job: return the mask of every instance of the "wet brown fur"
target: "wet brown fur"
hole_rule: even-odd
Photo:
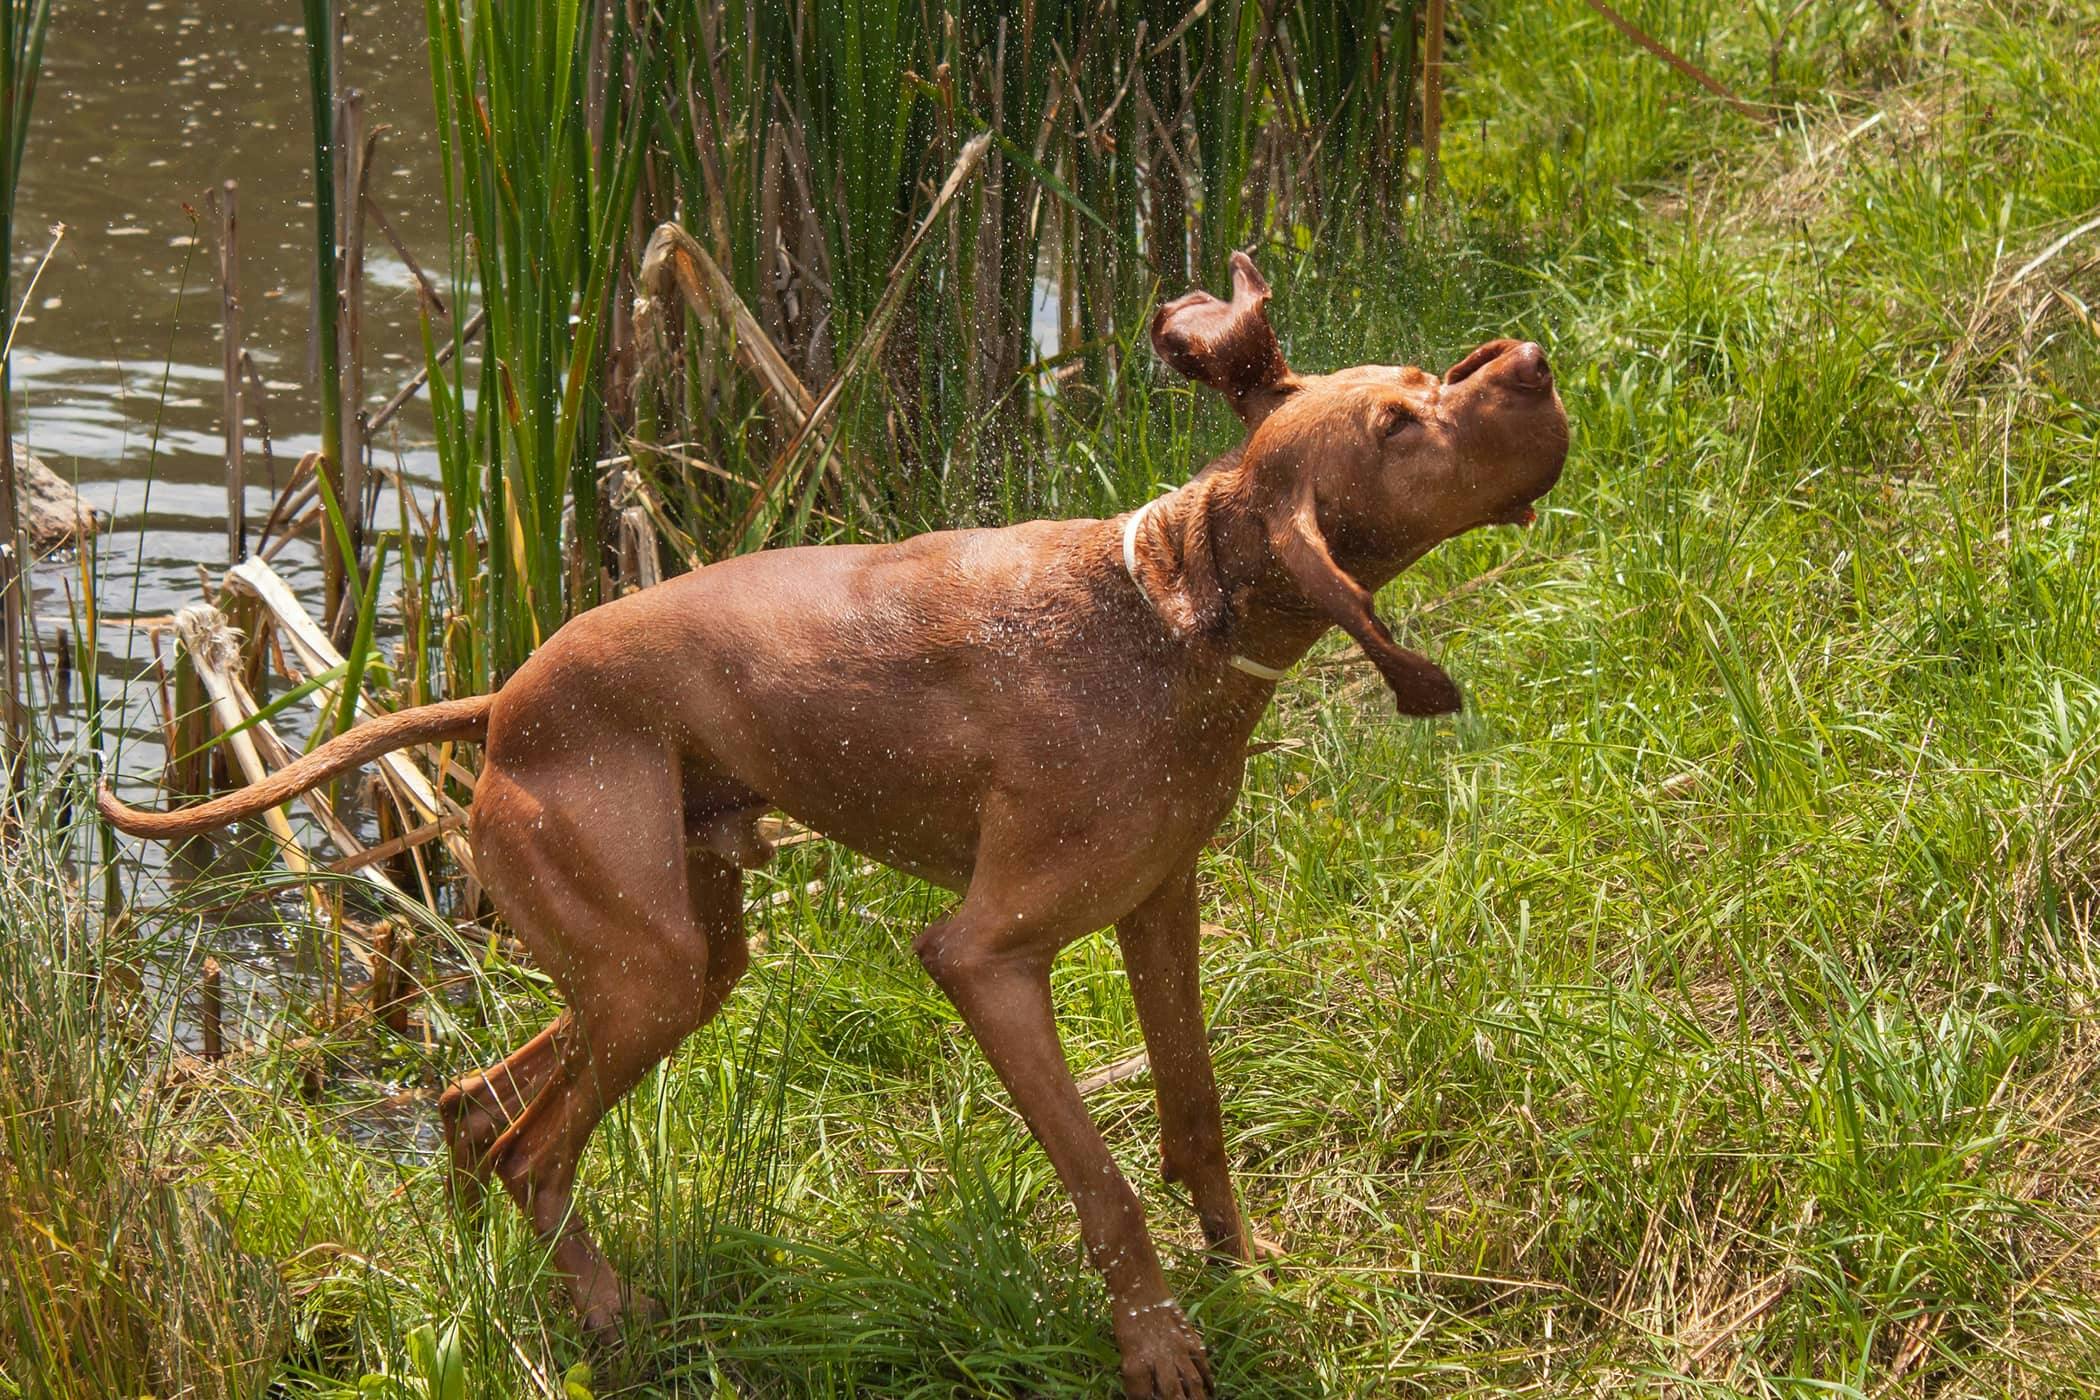
[[[1243,1263],[1258,1257],[1229,1176],[1197,980],[1196,857],[1237,796],[1247,741],[1274,688],[1227,665],[1233,653],[1288,667],[1330,626],[1342,626],[1376,664],[1405,714],[1455,710],[1459,692],[1435,663],[1397,645],[1371,608],[1371,591],[1443,539],[1483,524],[1518,520],[1560,474],[1567,424],[1536,345],[1485,345],[1444,377],[1378,365],[1301,377],[1286,364],[1264,312],[1269,289],[1242,255],[1230,304],[1197,292],[1161,308],[1153,339],[1169,364],[1226,395],[1251,430],[1246,443],[1147,512],[1138,539],[1143,598],[1122,567],[1123,516],[924,535],[897,544],[786,549],[732,558],[576,617],[493,697],[397,714],[355,729],[258,787],[172,814],[139,813],[103,793],[102,812],[122,830],[167,839],[248,815],[399,743],[486,733],[486,763],[472,807],[471,837],[481,876],[499,910],[566,996],[568,1011],[503,1063],[453,1084],[440,1104],[458,1181],[471,1190],[493,1173],[550,1240],[588,1324],[601,1329],[644,1301],[615,1275],[573,1213],[571,1188],[588,1137],[607,1109],[719,1007],[747,966],[740,872],[767,856],[753,819],[777,807],[842,843],[959,893],[957,907],[914,940],[921,962],[959,1009],[1075,1201],[1088,1254],[1108,1283],[1126,1390],[1133,1396],[1209,1395],[1205,1350],[1169,1293],[1135,1193],[1117,1169],[1069,1074],[1051,1013],[1048,969],[1062,947],[1111,924],[1123,950],[1155,1077],[1166,1174],[1185,1185],[1213,1250]]]

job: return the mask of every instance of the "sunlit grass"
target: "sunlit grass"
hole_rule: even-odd
[[[1330,642],[1283,691],[1239,805],[1206,863],[1206,980],[1230,1143],[1250,1217],[1291,1251],[1270,1287],[1205,1266],[1191,1215],[1158,1180],[1149,1080],[1113,1084],[1092,1100],[1232,1394],[2083,1394],[2097,1363],[2094,900],[2100,872],[2100,581],[2093,558],[2100,368],[2089,241],[2007,284],[2100,201],[2100,48],[2070,10],[1963,11],[1916,53],[1873,6],[1799,22],[1777,52],[1759,11],[1700,4],[1657,30],[1755,101],[1844,93],[1765,127],[1692,96],[1668,70],[1572,9],[1470,11],[1445,160],[1455,199],[1441,229],[1369,268],[1269,257],[1288,354],[1310,368],[1373,358],[1443,364],[1492,333],[1544,341],[1576,427],[1575,453],[1536,530],[1456,541],[1387,591],[1384,606],[1466,686],[1469,712],[1447,725],[1401,724],[1347,648]],[[315,1105],[297,1095],[301,1048],[262,1055],[184,1110],[142,1120],[163,1170],[209,1189],[233,1242],[280,1267],[286,1390],[348,1395],[365,1376],[414,1374],[411,1333],[456,1329],[471,1395],[541,1395],[587,1358],[598,1395],[1111,1394],[1115,1375],[1104,1305],[1055,1177],[907,945],[941,897],[817,845],[788,851],[753,892],[825,886],[753,918],[764,946],[729,1008],[600,1130],[583,1207],[617,1260],[672,1306],[674,1323],[615,1352],[591,1353],[509,1208],[456,1219],[424,1146],[359,1145],[354,1126],[391,1085],[432,1085],[513,1045],[552,1012],[540,981],[497,961],[462,985],[433,1044],[333,1043],[342,1071]],[[1016,504],[1067,514],[1116,508],[1230,440],[1224,413],[1162,382],[1102,424],[1060,419],[1066,475],[1013,483]],[[1101,1067],[1141,1044],[1112,943],[1089,939],[1062,961],[1056,988],[1074,1067]],[[136,1042],[39,1011],[90,958],[53,895],[8,979],[11,1032]],[[35,1096],[8,1055],[6,1122],[94,1098],[84,1141],[136,1139],[121,1057],[84,1089]],[[38,1394],[24,1293],[17,1264],[0,1303],[0,1383]],[[207,1312],[232,1253],[182,1255]]]

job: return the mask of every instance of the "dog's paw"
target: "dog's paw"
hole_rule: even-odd
[[[1121,1372],[1126,1395],[1132,1400],[1209,1400],[1215,1393],[1209,1362],[1202,1340],[1177,1304],[1170,1299],[1119,1314],[1116,1333],[1122,1359]]]
[[[618,1342],[628,1330],[646,1331],[662,1323],[668,1316],[667,1309],[650,1295],[625,1285],[615,1285],[610,1293],[596,1296],[581,1304],[580,1317],[584,1332],[595,1343],[606,1345]]]

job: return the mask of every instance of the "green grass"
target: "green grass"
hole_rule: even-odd
[[[1468,714],[1442,726],[1394,722],[1374,677],[1333,641],[1283,691],[1241,801],[1206,865],[1206,979],[1230,1142],[1250,1217],[1291,1250],[1269,1288],[1204,1267],[1192,1217],[1159,1182],[1147,1080],[1108,1087],[1092,1100],[1232,1394],[2081,1395],[2100,1366],[2094,919],[2100,908],[2099,342],[2092,234],[2012,286],[2012,275],[2100,205],[2100,47],[2089,7],[1935,8],[1914,45],[1874,6],[1833,7],[1771,38],[1790,6],[1700,4],[1628,11],[1752,100],[1801,104],[1760,125],[1706,100],[1576,5],[1470,7],[1455,51],[1445,227],[1368,268],[1267,257],[1289,354],[1308,368],[1372,358],[1446,362],[1491,333],[1545,341],[1575,425],[1575,451],[1536,531],[1455,541],[1389,590],[1384,605],[1468,687]],[[280,1265],[283,1393],[350,1394],[366,1376],[414,1377],[424,1338],[453,1335],[471,1395],[540,1395],[588,1356],[597,1395],[1110,1394],[1115,1377],[1104,1303],[1053,1175],[907,945],[942,902],[922,886],[804,846],[754,885],[794,889],[834,864],[823,892],[756,917],[764,948],[730,1007],[600,1130],[584,1208],[615,1258],[671,1305],[679,1325],[613,1353],[590,1354],[511,1212],[458,1222],[422,1152],[359,1138],[360,1113],[401,1085],[430,1085],[513,1044],[551,1012],[539,980],[498,962],[478,974],[430,1047],[341,1042],[338,1086],[308,1105],[291,1051],[258,1055],[138,1131],[115,1069],[80,1131],[151,1148],[153,1177],[207,1188],[229,1246],[188,1260],[200,1318],[221,1316],[232,1245]],[[1110,509],[1229,439],[1222,411],[1160,388],[1140,412],[1066,428],[1068,476],[1021,484],[1032,510]],[[1070,1058],[1085,1071],[1140,1044],[1111,943],[1075,946],[1056,979]],[[25,1336],[18,1233],[0,1305],[0,1393],[115,1393],[41,1389]],[[94,956],[57,912],[22,925],[54,966]],[[0,1081],[8,1123],[62,1112],[57,1091],[28,1103],[13,1053]]]
[[[0,1396],[189,1395],[205,1400],[254,1394],[286,1337],[289,1308],[270,1260],[244,1251],[231,1235],[240,1216],[221,1213],[187,1151],[202,1127],[196,1104],[168,1087],[160,1072],[170,1061],[159,1049],[174,998],[153,985],[159,971],[192,962],[196,927],[161,941],[102,927],[63,873],[72,823],[50,789],[28,793],[0,880],[0,1129]]]

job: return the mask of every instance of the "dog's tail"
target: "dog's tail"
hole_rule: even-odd
[[[98,787],[97,803],[100,814],[118,830],[133,836],[167,841],[205,832],[275,807],[334,776],[384,754],[412,744],[479,738],[485,733],[494,697],[486,695],[435,703],[374,718],[343,733],[261,781],[204,803],[170,811],[148,811],[124,805],[112,794],[106,776]]]

